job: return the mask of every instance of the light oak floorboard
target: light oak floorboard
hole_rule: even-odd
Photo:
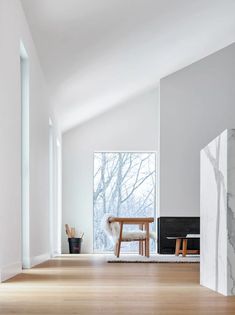
[[[130,263],[126,264],[118,264],[106,263],[104,256],[94,255],[74,256],[63,256],[44,263],[24,272],[0,285],[0,314],[22,314],[26,315],[35,314],[55,314],[60,315],[75,314],[84,315],[101,314],[105,315],[128,314],[166,315],[171,314],[181,315],[220,314],[235,314],[235,297],[225,297],[199,285],[199,264],[179,264],[175,263],[143,264]]]

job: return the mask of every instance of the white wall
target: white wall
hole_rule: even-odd
[[[200,150],[216,136],[225,129],[235,127],[235,44],[226,48],[165,78],[160,81],[160,105],[161,109],[160,144],[160,216],[199,216],[199,176]]]
[[[158,114],[158,96],[157,89],[139,96],[77,127],[68,132],[63,135],[62,165],[63,169],[62,198],[62,252],[68,252],[68,245],[66,236],[64,230],[64,224],[67,223],[72,226],[85,233],[83,247],[83,252],[89,253],[93,252],[93,153],[96,151],[147,151],[151,150],[156,151],[158,147],[157,140],[158,128],[157,124]]]
[[[13,275],[21,270],[21,175],[21,103],[20,80],[20,40],[22,40],[29,56],[30,72],[29,103],[30,165],[30,195],[29,206],[30,212],[29,217],[30,221],[29,234],[30,253],[29,262],[31,266],[49,257],[49,223],[48,200],[48,149],[49,145],[48,134],[48,122],[49,110],[46,86],[34,45],[19,0],[0,0],[0,36],[1,40],[0,61],[0,139],[1,146],[0,161],[0,185],[1,189],[0,198],[0,257],[1,279],[3,280]]]

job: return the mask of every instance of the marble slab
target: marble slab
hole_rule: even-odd
[[[227,296],[235,294],[235,129],[226,130],[210,143],[201,151],[200,158],[200,225],[201,243],[200,284]]]

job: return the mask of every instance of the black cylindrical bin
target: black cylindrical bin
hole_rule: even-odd
[[[70,254],[80,254],[81,250],[81,248],[82,238],[68,238],[69,246],[69,250]]]

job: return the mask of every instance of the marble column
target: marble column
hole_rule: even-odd
[[[200,231],[201,237],[200,280],[200,284],[224,295],[235,295],[235,129],[226,130],[210,143],[201,151],[200,158],[201,162],[200,169],[200,220],[201,224]]]

